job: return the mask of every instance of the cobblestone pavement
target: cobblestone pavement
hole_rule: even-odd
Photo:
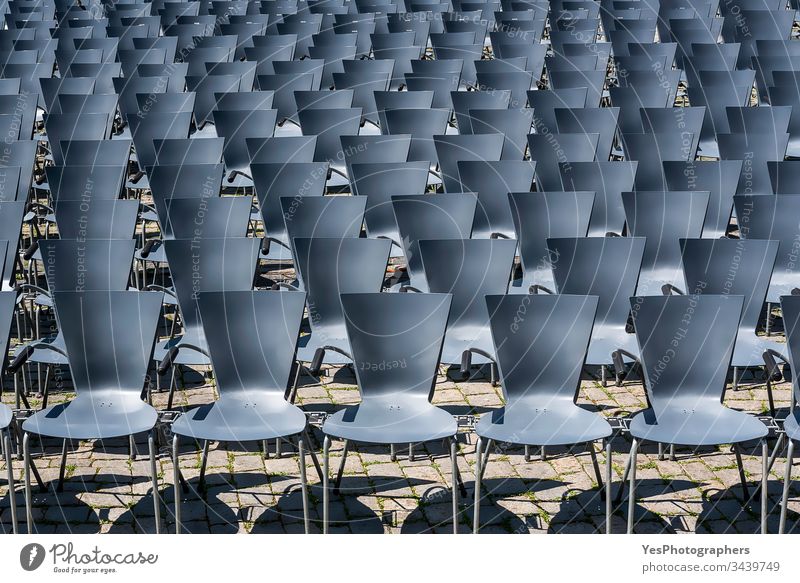
[[[75,443],[69,451],[64,492],[55,493],[62,444],[54,440],[32,442],[33,457],[49,490],[43,494],[34,489],[34,516],[38,533],[115,533],[154,532],[154,523],[146,439],[137,440],[139,457],[129,460],[127,440]],[[267,460],[259,443],[246,448],[222,444],[211,444],[205,488],[198,492],[200,449],[186,440],[181,451],[181,470],[191,485],[182,505],[184,526],[192,533],[274,533],[303,531],[298,459],[293,449],[284,444],[278,459],[272,442]],[[417,445],[411,462],[404,447],[392,462],[387,447],[356,446],[347,457],[340,496],[331,496],[331,532],[380,533],[415,533],[452,532],[448,450],[443,442]],[[588,533],[604,531],[604,509],[587,447],[549,449],[543,462],[537,453],[526,463],[521,448],[500,446],[493,449],[485,476],[481,515],[482,533]],[[638,457],[636,533],[751,533],[759,531],[759,501],[745,505],[734,455],[729,446],[692,451],[678,447],[675,461],[659,461],[656,445],[646,444]],[[466,381],[440,375],[433,402],[456,415],[484,413],[501,405],[501,393],[482,376]],[[329,412],[360,399],[351,369],[329,369],[321,384],[305,376],[297,400],[306,410]],[[607,416],[626,416],[645,407],[642,385],[630,382],[621,387],[584,380],[578,403]],[[461,531],[471,531],[475,437],[466,431],[459,435],[459,467],[469,494],[461,500]],[[727,390],[726,405],[761,415],[768,411],[765,386],[762,382]],[[175,401],[183,408],[213,400],[214,384],[192,370]],[[166,446],[159,452],[163,528],[173,532],[172,462]],[[782,454],[771,471],[769,492],[770,532],[776,532],[784,462]],[[760,447],[749,443],[743,457],[752,495],[761,476]],[[625,435],[613,440],[614,489],[618,488],[631,442]],[[320,483],[309,458],[307,474],[311,483],[312,528],[318,532],[321,503]],[[779,417],[787,415],[791,386],[784,382],[774,388]],[[10,506],[5,479],[0,490],[0,521],[7,532],[10,528]],[[793,487],[787,530],[796,528],[800,512],[800,486]],[[626,531],[627,503],[615,510],[612,527],[617,533]],[[15,461],[19,514],[24,519],[21,461]],[[338,467],[343,443],[334,441],[331,450],[331,471]],[[164,408],[166,393],[154,394],[155,406]],[[313,448],[321,449],[321,435],[315,428]],[[598,461],[605,464],[605,454],[597,443]],[[51,402],[73,396],[55,393]]]

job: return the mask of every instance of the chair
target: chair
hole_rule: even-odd
[[[800,330],[800,297],[792,295],[787,295],[780,298],[782,315],[786,337],[785,352],[777,353],[765,353],[764,360],[768,365],[770,377],[774,375],[775,367],[774,357],[777,357],[788,363],[792,372],[792,396],[788,414],[784,421],[783,425],[787,440],[786,462],[783,480],[783,487],[779,527],[779,534],[785,533],[786,518],[788,513],[789,491],[791,484],[791,472],[794,462],[795,443],[800,435],[800,426],[796,404],[798,397],[798,382],[796,373],[797,367],[800,362],[800,353],[798,353],[798,334]]]
[[[618,355],[634,359],[638,352],[633,336],[625,331],[629,313],[629,299],[635,291],[644,253],[645,239],[637,237],[590,237],[586,238],[550,238],[547,242],[556,290],[558,294],[596,295],[599,299],[597,315],[586,360],[586,365],[600,367],[602,383],[606,383],[606,368],[613,363],[618,378],[624,371],[620,370],[621,361]]]
[[[473,134],[471,110],[480,110],[483,112],[490,110],[503,110],[508,109],[512,93],[508,90],[498,90],[496,91],[455,91],[451,93],[451,99],[453,106],[457,125],[460,134]]]
[[[508,293],[519,293],[528,294],[540,287],[551,289],[555,286],[552,273],[552,260],[547,243],[547,238],[586,237],[594,198],[594,192],[512,192],[507,195],[511,214],[513,221],[523,275],[521,280],[513,281]]]
[[[57,491],[62,488],[69,444],[74,440],[110,439],[148,432],[151,477],[156,533],[160,532],[160,510],[154,429],[157,419],[157,411],[142,399],[147,380],[146,376],[152,352],[161,303],[161,293],[116,291],[106,289],[93,291],[59,291],[52,294],[65,346],[60,351],[62,358],[68,361],[76,397],[68,402],[52,406],[29,417],[22,423],[25,476],[26,513],[29,535],[34,532],[32,499],[30,475],[34,466],[30,453],[30,436],[35,435],[64,440]]]
[[[790,134],[757,133],[747,132],[731,134],[718,134],[717,139],[720,159],[729,160],[743,160],[743,169],[737,189],[737,193],[744,194],[770,194],[772,190],[772,185],[767,166],[767,161],[784,161]]]
[[[739,368],[763,366],[762,355],[765,350],[777,348],[776,342],[755,334],[763,309],[779,245],[777,240],[733,239],[682,239],[682,261],[687,294],[730,294],[743,296],[743,306],[731,364],[734,368],[733,377],[734,389],[738,387]]]
[[[278,111],[273,109],[263,109],[261,110],[228,110],[211,112],[217,135],[225,139],[223,154],[227,175],[227,183],[233,185],[238,175],[246,180],[236,184],[250,185],[250,158],[245,139],[272,137],[277,119]]]
[[[528,140],[530,159],[536,162],[536,182],[538,190],[562,190],[563,186],[559,166],[560,162],[590,162],[595,160],[599,134],[593,133],[562,134],[540,131],[540,133],[529,134]]]
[[[252,172],[252,164],[269,163],[307,163],[312,162],[316,145],[316,136],[279,136],[281,137],[258,138],[246,138],[245,142],[249,153]]]
[[[735,195],[734,199],[740,239],[778,240],[778,249],[775,264],[766,297],[767,307],[767,334],[769,332],[771,305],[781,302],[781,297],[791,295],[793,290],[800,286],[800,278],[796,272],[797,256],[797,242],[800,238],[800,229],[795,218],[800,202],[800,197],[792,195]]]
[[[458,167],[459,162],[472,160],[485,161],[497,161],[501,159],[505,138],[502,134],[479,134],[477,135],[434,135],[433,139],[439,167],[445,192],[455,193],[461,191],[461,185],[459,180]]]
[[[350,442],[386,444],[410,444],[447,439],[449,444],[452,480],[453,531],[458,530],[458,496],[457,485],[461,485],[457,464],[456,421],[449,413],[430,404],[450,306],[450,297],[439,294],[382,294],[343,294],[342,303],[361,400],[359,404],[347,407],[326,418],[322,430],[325,436],[323,444],[323,532],[327,533],[329,521],[329,455],[331,438],[345,439],[345,454]],[[338,487],[343,471],[345,455],[334,483]]]
[[[626,234],[633,237],[641,237],[646,240],[642,265],[636,293],[643,296],[650,295],[658,295],[665,284],[680,287],[684,286],[681,264],[681,250],[679,239],[700,238],[708,205],[709,193],[701,191],[638,191],[622,193],[622,197],[626,220]]]
[[[501,237],[511,239],[515,238],[514,224],[508,200],[508,192],[526,192],[531,190],[536,166],[536,162],[503,160],[498,162],[472,161],[463,161],[458,163],[459,179],[463,192],[476,192],[478,206],[472,228],[472,238],[486,238]]]
[[[3,404],[0,408],[0,427],[2,428],[3,450],[8,486],[8,495],[11,514],[12,533],[18,533],[18,525],[16,499],[16,489],[13,464],[12,460],[13,452],[11,444],[11,437],[13,417],[13,410],[7,405]],[[16,304],[17,294],[12,291],[1,291],[0,296],[0,329],[7,333],[0,337],[0,352],[3,356],[3,368],[5,368],[12,322]]]
[[[208,345],[202,326],[198,305],[198,294],[207,291],[247,291],[252,290],[260,239],[228,237],[224,239],[209,238],[164,240],[164,247],[168,261],[183,326],[181,335],[171,337],[165,342],[157,344],[152,358],[159,363],[159,377],[172,368],[173,376],[170,381],[167,409],[172,409],[175,387],[174,378],[175,367],[179,365],[198,366],[208,366]]]
[[[492,134],[499,133],[505,136],[501,155],[501,160],[515,161],[524,159],[527,147],[527,136],[530,132],[533,121],[533,110],[529,108],[519,109],[470,109],[469,113],[471,130],[474,135]]]
[[[132,140],[133,140],[140,172],[140,176],[156,163],[155,140],[164,139],[188,139],[192,115],[189,111],[182,113],[150,113],[142,117],[136,116],[129,117],[128,123],[130,127]],[[134,184],[137,179],[131,179]]]
[[[677,161],[682,162],[694,160],[696,154],[691,148],[694,135],[690,132],[682,132],[624,134],[621,139],[625,160],[638,162],[635,179],[635,189],[645,191],[666,190],[663,162],[668,161]]]
[[[436,162],[437,154],[434,137],[445,133],[450,116],[450,110],[441,108],[430,108],[428,109],[391,109],[385,111],[386,124],[382,129],[383,134],[408,134],[412,136],[410,148],[407,161],[425,161]]]
[[[297,407],[287,402],[284,395],[288,383],[305,302],[305,294],[297,292],[237,291],[227,289],[223,291],[198,293],[197,307],[208,344],[205,354],[211,361],[219,398],[212,403],[196,407],[181,415],[172,425],[172,450],[174,474],[176,532],[181,533],[181,482],[179,461],[179,437],[186,437],[203,442],[199,484],[203,486],[210,440],[239,443],[297,436],[305,532],[309,530],[309,510],[305,472],[306,448],[309,439],[305,414]]]
[[[434,96],[433,91],[380,91],[373,94],[375,100],[381,133],[385,134],[390,133],[387,128],[386,112],[393,109],[419,109],[426,110],[431,108]],[[455,92],[465,94],[467,92]]]
[[[687,162],[669,161],[663,162],[665,180],[668,190],[679,191],[697,190],[710,192],[709,204],[704,223],[702,237],[708,239],[715,239],[726,236],[733,206],[733,197],[736,192],[743,164],[741,160],[709,161],[688,161]]]
[[[762,444],[763,467],[767,467],[768,447],[766,441],[768,429],[760,420],[743,412],[725,407],[722,403],[727,374],[734,348],[738,318],[742,314],[743,298],[739,295],[701,295],[676,297],[635,297],[630,299],[636,336],[640,351],[648,408],[636,414],[631,421],[630,432],[633,440],[623,480],[630,479],[627,532],[633,532],[634,521],[637,454],[642,441],[698,447],[733,444],[744,490],[744,500],[749,499],[740,452],[742,443],[758,439]],[[767,476],[766,470],[761,479],[761,532],[766,534]]]
[[[516,241],[496,239],[428,239],[417,242],[424,269],[428,292],[436,294],[448,293],[452,295],[451,310],[440,361],[444,365],[460,365],[462,375],[468,376],[472,365],[492,364],[491,382],[496,383],[494,350],[491,341],[489,325],[490,314],[486,309],[484,297],[488,295],[505,294],[508,288],[516,247]]]
[[[598,161],[596,162],[560,162],[559,167],[563,189],[575,191],[594,190],[596,194],[589,230],[589,237],[605,236],[610,233],[621,234],[624,227],[624,211],[620,193],[633,190],[638,162]]]
[[[478,533],[480,526],[481,484],[493,443],[523,444],[528,452],[528,446],[570,446],[586,443],[591,457],[598,486],[604,490],[606,502],[606,532],[611,533],[611,426],[603,417],[576,405],[577,390],[598,304],[597,297],[565,295],[534,295],[516,296],[490,295],[485,297],[505,406],[482,415],[475,428],[477,434],[473,523],[473,532]],[[604,485],[593,442],[605,439],[606,449],[606,476]],[[566,337],[563,333],[565,329],[570,331]]]
[[[106,138],[106,130],[108,126],[108,115],[99,113],[69,114],[58,114],[52,113],[45,116],[44,123],[48,136],[48,140],[54,162],[58,165],[63,165],[64,161],[61,146],[61,140],[101,140]]]
[[[298,111],[298,116],[303,135],[317,135],[317,140],[314,161],[321,162],[328,162],[332,168],[336,168],[340,174],[344,174],[341,170],[343,158],[342,147],[340,137],[346,135],[358,135],[362,113],[360,108],[347,108],[343,109],[317,109]]]
[[[581,133],[590,134],[595,133],[599,135],[596,154],[597,159],[603,161],[608,160],[617,131],[617,123],[620,109],[615,107],[607,108],[590,108],[572,109],[555,108],[555,115],[558,133]]]
[[[316,377],[321,367],[325,363],[340,365],[351,362],[351,350],[346,331],[340,295],[350,293],[380,293],[383,283],[391,245],[389,240],[363,239],[354,237],[333,239],[315,236],[311,238],[295,238],[294,243],[297,260],[298,279],[308,294],[308,321],[311,329],[310,333],[300,337],[297,355],[299,362],[311,362],[310,372]]]
[[[392,242],[402,249],[411,286],[423,292],[427,291],[427,284],[419,247],[419,241],[430,239],[454,239],[461,240],[470,238],[478,198],[473,194],[456,193],[429,195],[400,195],[391,197],[392,204],[400,240]]]

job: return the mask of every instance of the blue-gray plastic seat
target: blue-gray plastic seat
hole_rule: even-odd
[[[582,369],[599,300],[593,296],[555,295],[530,295],[520,296],[488,295],[485,299],[490,317],[490,324],[505,405],[483,414],[475,427],[478,440],[476,447],[475,492],[473,532],[478,532],[482,475],[489,455],[482,456],[482,451],[491,452],[492,442],[541,446],[588,444],[599,486],[603,485],[592,442],[611,437],[611,425],[601,415],[578,406],[575,402]],[[610,476],[610,446],[606,450],[607,476]],[[606,530],[610,532],[609,514],[606,515]],[[605,490],[607,496],[611,485],[606,483]]]
[[[359,404],[348,406],[327,417],[322,427],[325,438],[323,444],[323,532],[327,532],[329,519],[329,484],[328,469],[330,438],[337,438],[352,442],[383,444],[406,444],[449,439],[452,466],[453,526],[456,533],[458,522],[458,492],[457,445],[454,438],[458,428],[453,415],[431,403],[451,300],[450,295],[409,293],[399,294],[376,293],[372,294],[342,294],[342,303],[361,400]]]
[[[30,481],[32,464],[29,441],[31,434],[68,440],[109,439],[149,432],[150,464],[156,533],[160,531],[160,510],[153,430],[157,420],[157,411],[141,398],[147,382],[146,375],[150,361],[162,299],[160,293],[106,290],[91,291],[57,291],[53,294],[60,327],[62,331],[76,397],[70,401],[52,406],[27,418],[22,425],[25,470],[26,509],[29,534],[34,530]],[[66,459],[63,455],[61,477]]]
[[[732,444],[736,447],[744,442],[761,441],[764,468],[766,466],[768,429],[759,419],[744,412],[728,408],[721,403],[734,350],[738,322],[746,299],[740,295],[691,294],[686,296],[665,296],[635,297],[630,299],[649,407],[633,416],[629,431],[633,439],[626,474],[630,474],[628,533],[633,531],[634,522],[636,467],[636,456],[641,441],[698,447]],[[761,485],[762,533],[766,532],[767,475],[763,474]]]

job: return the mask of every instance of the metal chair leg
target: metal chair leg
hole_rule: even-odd
[[[452,482],[451,490],[452,496],[453,524],[453,533],[458,535],[458,517],[459,495],[458,491],[459,477],[457,465],[457,443],[455,438],[453,437],[450,444],[450,451],[452,474],[451,478]]]
[[[32,500],[30,474],[31,476],[31,465],[29,443],[29,433],[25,432],[23,439],[24,472],[25,486],[25,494],[26,514],[27,530],[28,534],[33,534]]]
[[[175,512],[174,511],[176,526],[176,534],[180,534],[181,530],[181,486],[180,488],[181,479],[179,465],[179,438],[177,434],[173,434],[172,453],[174,484]]]
[[[481,437],[478,436],[476,446],[474,493],[473,524],[473,533],[477,535],[479,531],[480,509],[481,483],[482,473],[482,448],[483,442]]]
[[[768,528],[767,524],[768,514],[767,509],[768,505],[768,501],[767,494],[769,469],[768,467],[769,449],[768,444],[766,439],[762,439],[762,471],[761,506],[761,534],[768,534]]]
[[[790,439],[788,441],[788,448],[786,456],[786,464],[784,474],[784,479],[780,517],[779,526],[779,534],[784,534],[785,530],[785,526],[788,509],[788,498],[791,479],[791,472],[793,463],[794,445],[794,441]]]
[[[155,433],[155,428],[148,435],[148,444],[152,484],[152,489],[154,509],[155,528],[156,534],[160,534],[160,499],[158,483],[158,476],[156,460]]]
[[[323,478],[323,472],[316,454],[311,446],[312,442],[311,438],[307,430],[303,432],[303,436],[305,437],[305,441],[308,445],[308,451],[320,480],[321,482]]]
[[[306,467],[306,457],[304,443],[301,436],[298,440],[298,448],[300,469],[301,487],[303,509],[304,527],[305,534],[310,534],[310,526],[309,507],[307,478]]]
[[[56,492],[63,492],[63,485],[65,477],[66,464],[68,449],[68,444],[69,440],[63,439],[61,459],[59,473],[59,477],[56,488]]]
[[[322,485],[323,489],[323,534],[328,534],[329,510],[329,458],[330,438],[326,435],[323,441],[323,481]]]
[[[198,487],[200,487],[204,484],[205,480],[205,475],[207,464],[209,449],[210,445],[210,441],[205,440],[203,446],[201,457],[201,464],[199,476]]]
[[[135,439],[135,435],[129,435],[129,456],[131,461],[136,461],[138,453],[136,446]]]
[[[11,510],[12,528],[14,534],[18,534],[18,525],[16,499],[15,485],[12,462],[11,443],[10,435],[7,429],[3,434],[4,450],[9,492],[9,501]]]
[[[606,471],[605,494],[606,526],[606,534],[611,534],[612,496],[611,497],[612,479],[612,437],[609,437],[606,441]]]
[[[335,495],[340,493],[340,486],[345,466],[347,456],[349,449],[349,440],[344,440],[343,451],[341,460],[338,468],[336,477],[334,483],[334,487],[333,491]]]
[[[630,457],[630,479],[628,507],[627,533],[632,535],[634,523],[635,499],[636,471],[636,467],[639,442],[635,437],[631,446]]]
[[[598,485],[598,487],[602,492],[604,487],[604,482],[595,451],[593,442],[588,442],[587,444],[591,458],[596,478]]]
[[[734,444],[733,448],[735,455],[739,474],[744,497],[745,502],[750,499],[749,489],[747,485],[746,475],[744,471],[742,459],[738,444]]]

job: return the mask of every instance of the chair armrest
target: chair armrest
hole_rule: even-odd
[[[504,234],[499,232],[494,232],[490,234],[490,239],[503,239],[510,240],[511,238]]]
[[[407,285],[402,287],[398,290],[400,294],[401,293],[408,293],[412,292],[417,293],[423,293],[421,290],[415,287],[410,285]]]
[[[270,289],[274,291],[282,289],[287,289],[293,291],[302,291],[298,287],[291,284],[287,282],[277,282],[272,285]]]
[[[763,354],[763,358],[768,377],[771,382],[780,382],[783,378],[783,376],[776,361],[776,358],[788,365],[789,361],[787,357],[773,349],[766,349]]]
[[[22,256],[24,260],[30,260],[39,247],[39,242],[36,240],[24,251]]]
[[[477,348],[469,348],[462,353],[460,372],[464,377],[468,376],[471,366],[471,358],[473,353],[484,357],[496,364],[496,360],[492,355],[481,349]]]
[[[288,245],[274,237],[265,236],[262,240],[261,248],[260,249],[260,253],[265,256],[269,254],[271,245],[272,242],[276,243],[281,246],[287,249],[290,249],[289,245]]]
[[[555,292],[544,286],[539,284],[534,284],[529,287],[529,293],[536,295],[541,291],[548,294],[552,295],[556,295]]]
[[[308,371],[314,376],[318,376],[318,375],[323,363],[325,352],[329,350],[340,354],[351,360],[353,359],[352,355],[340,348],[329,345],[321,347],[316,350]]]
[[[675,295],[684,295],[684,292],[678,287],[668,283],[661,286],[661,291],[664,296]]]

